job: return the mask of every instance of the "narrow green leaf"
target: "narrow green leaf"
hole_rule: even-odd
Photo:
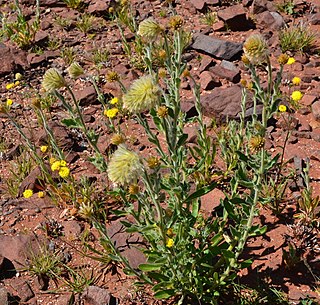
[[[164,264],[158,263],[154,263],[152,264],[141,264],[139,265],[139,269],[142,271],[148,272],[151,271],[160,270],[163,265]]]
[[[214,182],[209,185],[203,187],[199,189],[190,195],[189,196],[185,201],[185,202],[189,202],[206,194],[213,190],[215,187],[216,189],[217,184],[218,183]]]
[[[153,295],[157,299],[166,299],[171,297],[175,295],[175,293],[173,289],[170,289],[166,290],[159,291]]]

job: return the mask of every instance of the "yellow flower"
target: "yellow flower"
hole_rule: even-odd
[[[269,55],[269,51],[267,43],[265,39],[259,34],[256,34],[249,36],[246,40],[243,46],[244,53],[247,58],[252,64],[257,65],[261,64],[261,63],[265,62]]]
[[[10,83],[6,85],[6,89],[9,90],[13,88],[15,86],[14,83]]]
[[[60,166],[67,166],[67,162],[64,160],[60,160]]]
[[[53,171],[57,171],[60,170],[61,164],[59,160],[55,161],[54,161],[51,166],[51,170]]]
[[[302,99],[303,95],[300,91],[294,91],[291,96],[292,100],[296,102]]]
[[[299,85],[301,81],[302,80],[298,77],[294,77],[292,80],[292,84],[295,85]]]
[[[116,117],[117,113],[118,115],[119,109],[117,108],[110,108],[112,109],[108,109],[104,110],[104,115],[111,119],[115,117]]]
[[[20,81],[15,81],[14,86],[18,86],[20,83]]]
[[[150,109],[155,105],[158,100],[160,90],[158,86],[151,75],[147,75],[135,80],[131,87],[128,91],[123,98],[123,102],[124,108],[128,109],[132,113],[142,112]]]
[[[62,166],[61,168],[60,166],[59,173],[60,177],[65,178],[67,178],[68,177],[70,173],[70,169],[68,167],[64,166]]]
[[[34,192],[30,189],[28,189],[23,192],[23,197],[27,199],[28,198],[32,197],[33,193]]]
[[[287,62],[288,65],[291,65],[295,63],[295,59],[293,57],[289,57],[288,61]]]
[[[121,185],[131,184],[133,182],[141,175],[142,171],[142,165],[139,156],[134,152],[130,151],[122,144],[120,144],[115,152],[112,156],[109,163],[108,170],[107,169],[109,179],[114,183],[117,183]]]
[[[38,198],[44,198],[45,194],[43,191],[39,191],[41,192],[38,192]]]
[[[174,240],[171,238],[170,237],[167,241],[166,245],[168,248],[172,248],[174,244]]]
[[[43,145],[43,146],[40,147],[40,151],[43,153],[47,152],[48,146]]]
[[[43,78],[42,85],[45,90],[49,92],[55,90],[59,89],[66,86],[66,81],[58,70],[54,68],[49,68],[45,73]]]
[[[110,100],[110,104],[112,104],[113,105],[118,103],[119,101],[120,100],[116,97],[115,97]]]
[[[6,104],[9,108],[13,103],[13,101],[11,99],[7,99],[6,102]]]
[[[162,30],[159,24],[151,17],[143,21],[139,24],[139,26],[137,34],[146,40],[150,41],[154,41],[161,32]]]
[[[278,110],[281,112],[286,112],[287,108],[286,106],[281,104],[280,106],[279,104]]]

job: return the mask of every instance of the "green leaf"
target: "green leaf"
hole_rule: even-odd
[[[179,147],[183,145],[184,145],[184,144],[188,138],[188,134],[183,134],[179,139],[178,144],[177,142],[177,147]]]
[[[192,204],[192,215],[193,217],[197,217],[199,212],[200,206],[200,200],[194,200]]]
[[[165,288],[169,287],[172,287],[172,282],[170,281],[163,281],[153,286],[152,289],[154,291],[159,291],[157,290]]]
[[[66,119],[62,119],[61,122],[61,123],[70,128],[80,128],[81,126],[79,122],[79,120],[70,118]]]
[[[240,263],[240,267],[241,269],[250,267],[252,263],[252,260],[248,259],[249,260],[246,260]]]
[[[135,276],[136,275],[132,270],[128,268],[124,268],[123,271],[126,275],[131,276]]]
[[[170,289],[166,290],[159,291],[153,295],[157,299],[166,299],[171,297],[175,295],[175,291],[173,289]]]
[[[139,267],[140,270],[146,272],[158,270],[160,270],[163,265],[164,264],[158,263],[155,263],[151,264],[140,264]]]
[[[189,196],[185,201],[185,202],[189,202],[206,194],[213,190],[215,187],[216,189],[217,184],[218,183],[214,182],[209,185],[203,187],[199,189],[190,195]]]

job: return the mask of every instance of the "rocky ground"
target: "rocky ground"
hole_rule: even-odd
[[[121,267],[114,264],[105,265],[84,255],[83,241],[93,246],[99,246],[98,233],[85,221],[74,214],[66,199],[55,203],[47,196],[40,198],[35,195],[42,189],[37,182],[37,169],[24,170],[28,173],[22,179],[13,175],[24,156],[21,138],[4,113],[0,115],[1,156],[0,245],[0,304],[51,304],[68,305],[71,299],[76,304],[96,305],[109,304],[168,304],[154,299],[148,289],[138,290],[133,284],[133,279],[122,274]],[[185,20],[185,26],[192,34],[192,41],[184,55],[191,73],[200,84],[203,110],[208,123],[214,119],[222,124],[227,118],[236,118],[241,110],[241,79],[249,79],[248,71],[241,60],[243,42],[252,33],[262,33],[269,43],[274,67],[278,66],[276,59],[281,53],[279,45],[279,30],[285,26],[299,23],[310,27],[310,31],[316,33],[316,40],[312,49],[305,53],[294,52],[295,64],[285,66],[283,90],[290,93],[287,85],[294,76],[301,77],[301,84],[296,88],[304,94],[297,108],[284,101],[290,112],[283,115],[292,117],[291,133],[285,154],[290,168],[301,171],[303,162],[307,157],[311,159],[310,176],[316,195],[320,195],[319,179],[320,175],[320,60],[319,54],[320,0],[309,1],[295,0],[293,14],[279,10],[279,1],[255,0],[236,1],[206,0],[177,1],[173,3],[176,10]],[[35,34],[35,47],[25,50],[17,47],[11,40],[4,37],[0,45],[1,103],[12,99],[11,114],[18,119],[25,132],[37,147],[44,145],[46,134],[40,129],[33,109],[30,105],[41,85],[42,75],[51,66],[65,72],[70,60],[76,60],[91,74],[100,76],[99,85],[103,93],[111,97],[121,95],[119,86],[106,80],[108,72],[117,71],[126,86],[143,74],[124,52],[120,32],[108,12],[114,1],[85,1],[85,12],[95,17],[92,27],[87,33],[81,32],[76,25],[81,13],[58,0],[41,0],[40,4],[41,12],[40,30]],[[292,304],[298,304],[300,300],[309,296],[319,301],[320,251],[319,247],[320,233],[318,228],[308,233],[314,239],[311,244],[303,244],[306,232],[295,232],[298,189],[291,188],[284,203],[284,209],[279,216],[266,207],[261,207],[261,216],[257,221],[268,226],[267,234],[249,241],[245,256],[254,258],[254,265],[240,274],[240,282],[255,288],[264,283],[285,293]],[[85,176],[96,181],[96,191],[107,212],[119,204],[104,195],[103,188],[108,183],[105,178],[87,159],[89,149],[81,136],[61,126],[59,122],[63,115],[62,106],[54,102],[50,107],[50,125],[55,135],[68,153],[67,161],[76,179]],[[47,281],[34,275],[26,270],[33,253],[48,243],[49,248],[77,271],[93,279],[81,293],[69,287],[59,278]],[[100,132],[99,147],[105,154],[111,150],[110,138],[93,85],[80,79],[75,81],[73,88],[85,115],[86,123]],[[137,241],[135,237],[124,233],[119,222],[111,217],[108,225],[110,235],[135,267],[145,259],[133,245]],[[165,26],[170,15],[166,1],[132,0],[136,19],[140,22],[151,15]],[[146,156],[153,149],[139,126],[132,119],[120,123],[132,144]],[[266,144],[270,151],[277,151],[284,142],[287,129],[282,116],[269,126],[269,138]],[[297,243],[303,243],[297,246],[303,259],[292,268],[288,267],[283,257],[283,249],[288,250],[288,236]],[[192,117],[195,112],[192,97],[192,84],[186,77],[182,85],[183,109]],[[210,213],[224,194],[216,189],[203,198],[203,213]],[[21,7],[27,18],[32,20],[35,16],[35,0],[21,0]],[[0,0],[0,12],[14,19],[12,12],[12,3],[7,0]],[[194,141],[197,126],[189,125],[186,130],[189,135],[189,141]],[[216,12],[215,21],[210,25],[205,24],[206,14],[211,11]],[[15,199],[8,190],[8,181],[18,184]],[[20,73],[22,77],[19,84],[9,89],[5,86],[14,82],[16,73]],[[35,194],[29,199],[22,198],[23,190],[32,188]],[[124,35],[130,43],[135,36],[126,29]],[[100,51],[100,63],[93,56]],[[105,51],[109,54],[105,58],[101,54]]]

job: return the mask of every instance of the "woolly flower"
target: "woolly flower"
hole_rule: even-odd
[[[93,204],[89,202],[87,204],[83,202],[80,206],[78,212],[79,215],[86,219],[89,219],[93,217],[94,215],[94,208]]]
[[[113,105],[118,103],[119,101],[120,100],[116,97],[115,97],[111,99],[109,103]]]
[[[289,57],[287,63],[289,65],[290,65],[294,64],[296,60],[292,57]]]
[[[115,117],[116,117],[117,113],[118,115],[119,109],[117,108],[110,108],[112,109],[108,109],[104,110],[104,115],[111,119]]]
[[[259,135],[252,137],[249,142],[249,146],[250,150],[254,153],[256,153],[261,150],[264,146],[265,141],[264,138]]]
[[[278,58],[278,60],[277,58],[279,64],[283,65],[287,64],[289,57],[288,55],[283,53],[284,54],[281,54]]]
[[[168,108],[165,106],[160,106],[157,110],[157,115],[161,118],[163,118],[167,116],[168,114]]]
[[[166,245],[168,248],[172,248],[174,244],[174,240],[171,238],[170,237],[167,241]]]
[[[300,84],[301,80],[299,77],[294,77],[292,80],[292,84],[298,86]]]
[[[28,189],[23,192],[23,197],[27,199],[31,197],[32,197],[33,193],[34,192],[30,189]]]
[[[110,141],[110,143],[117,146],[125,142],[125,137],[121,134],[117,134],[113,135]]]
[[[248,37],[245,42],[243,46],[243,48],[245,55],[252,64],[257,65],[261,64],[261,63],[265,62],[269,55],[269,51],[268,48],[267,43],[264,38],[260,35],[259,34],[255,34]]]
[[[80,65],[79,63],[75,62],[73,62],[68,69],[68,72],[71,78],[75,79],[79,77],[84,74],[84,70]]]
[[[40,151],[43,153],[47,152],[48,146],[43,145],[43,146],[40,147]]]
[[[280,106],[279,104],[278,110],[281,112],[286,112],[287,108],[286,106],[281,104]]]
[[[292,100],[296,102],[302,99],[303,95],[300,91],[294,91],[291,95]]]
[[[58,70],[54,68],[50,68],[45,72],[42,83],[42,87],[48,92],[59,89],[66,86],[66,81]]]
[[[182,27],[184,22],[183,17],[179,15],[174,15],[176,16],[172,16],[169,21],[169,25],[173,30],[177,30],[181,28]]]
[[[19,81],[20,80],[24,77],[23,76],[21,73],[16,73],[15,76],[15,80]]]
[[[136,113],[145,111],[151,109],[155,105],[158,100],[158,97],[160,90],[158,86],[153,79],[151,75],[147,75],[135,80],[131,87],[128,91],[123,98],[123,102],[124,108],[128,109],[131,112]]]
[[[64,166],[62,166],[61,168],[60,166],[59,172],[59,176],[62,178],[66,178],[68,177],[70,173],[70,169],[68,167]]]
[[[162,29],[158,23],[152,18],[148,18],[140,23],[139,26],[137,34],[146,40],[150,41],[154,41],[160,33],[161,33]]]
[[[6,100],[6,104],[9,108],[13,103],[12,99],[8,99]]]
[[[108,170],[107,169],[109,179],[114,183],[117,183],[121,185],[129,184],[137,179],[141,175],[142,169],[142,164],[140,163],[140,159],[138,155],[134,152],[130,151],[123,145],[119,145],[118,148],[112,156],[109,163]]]

